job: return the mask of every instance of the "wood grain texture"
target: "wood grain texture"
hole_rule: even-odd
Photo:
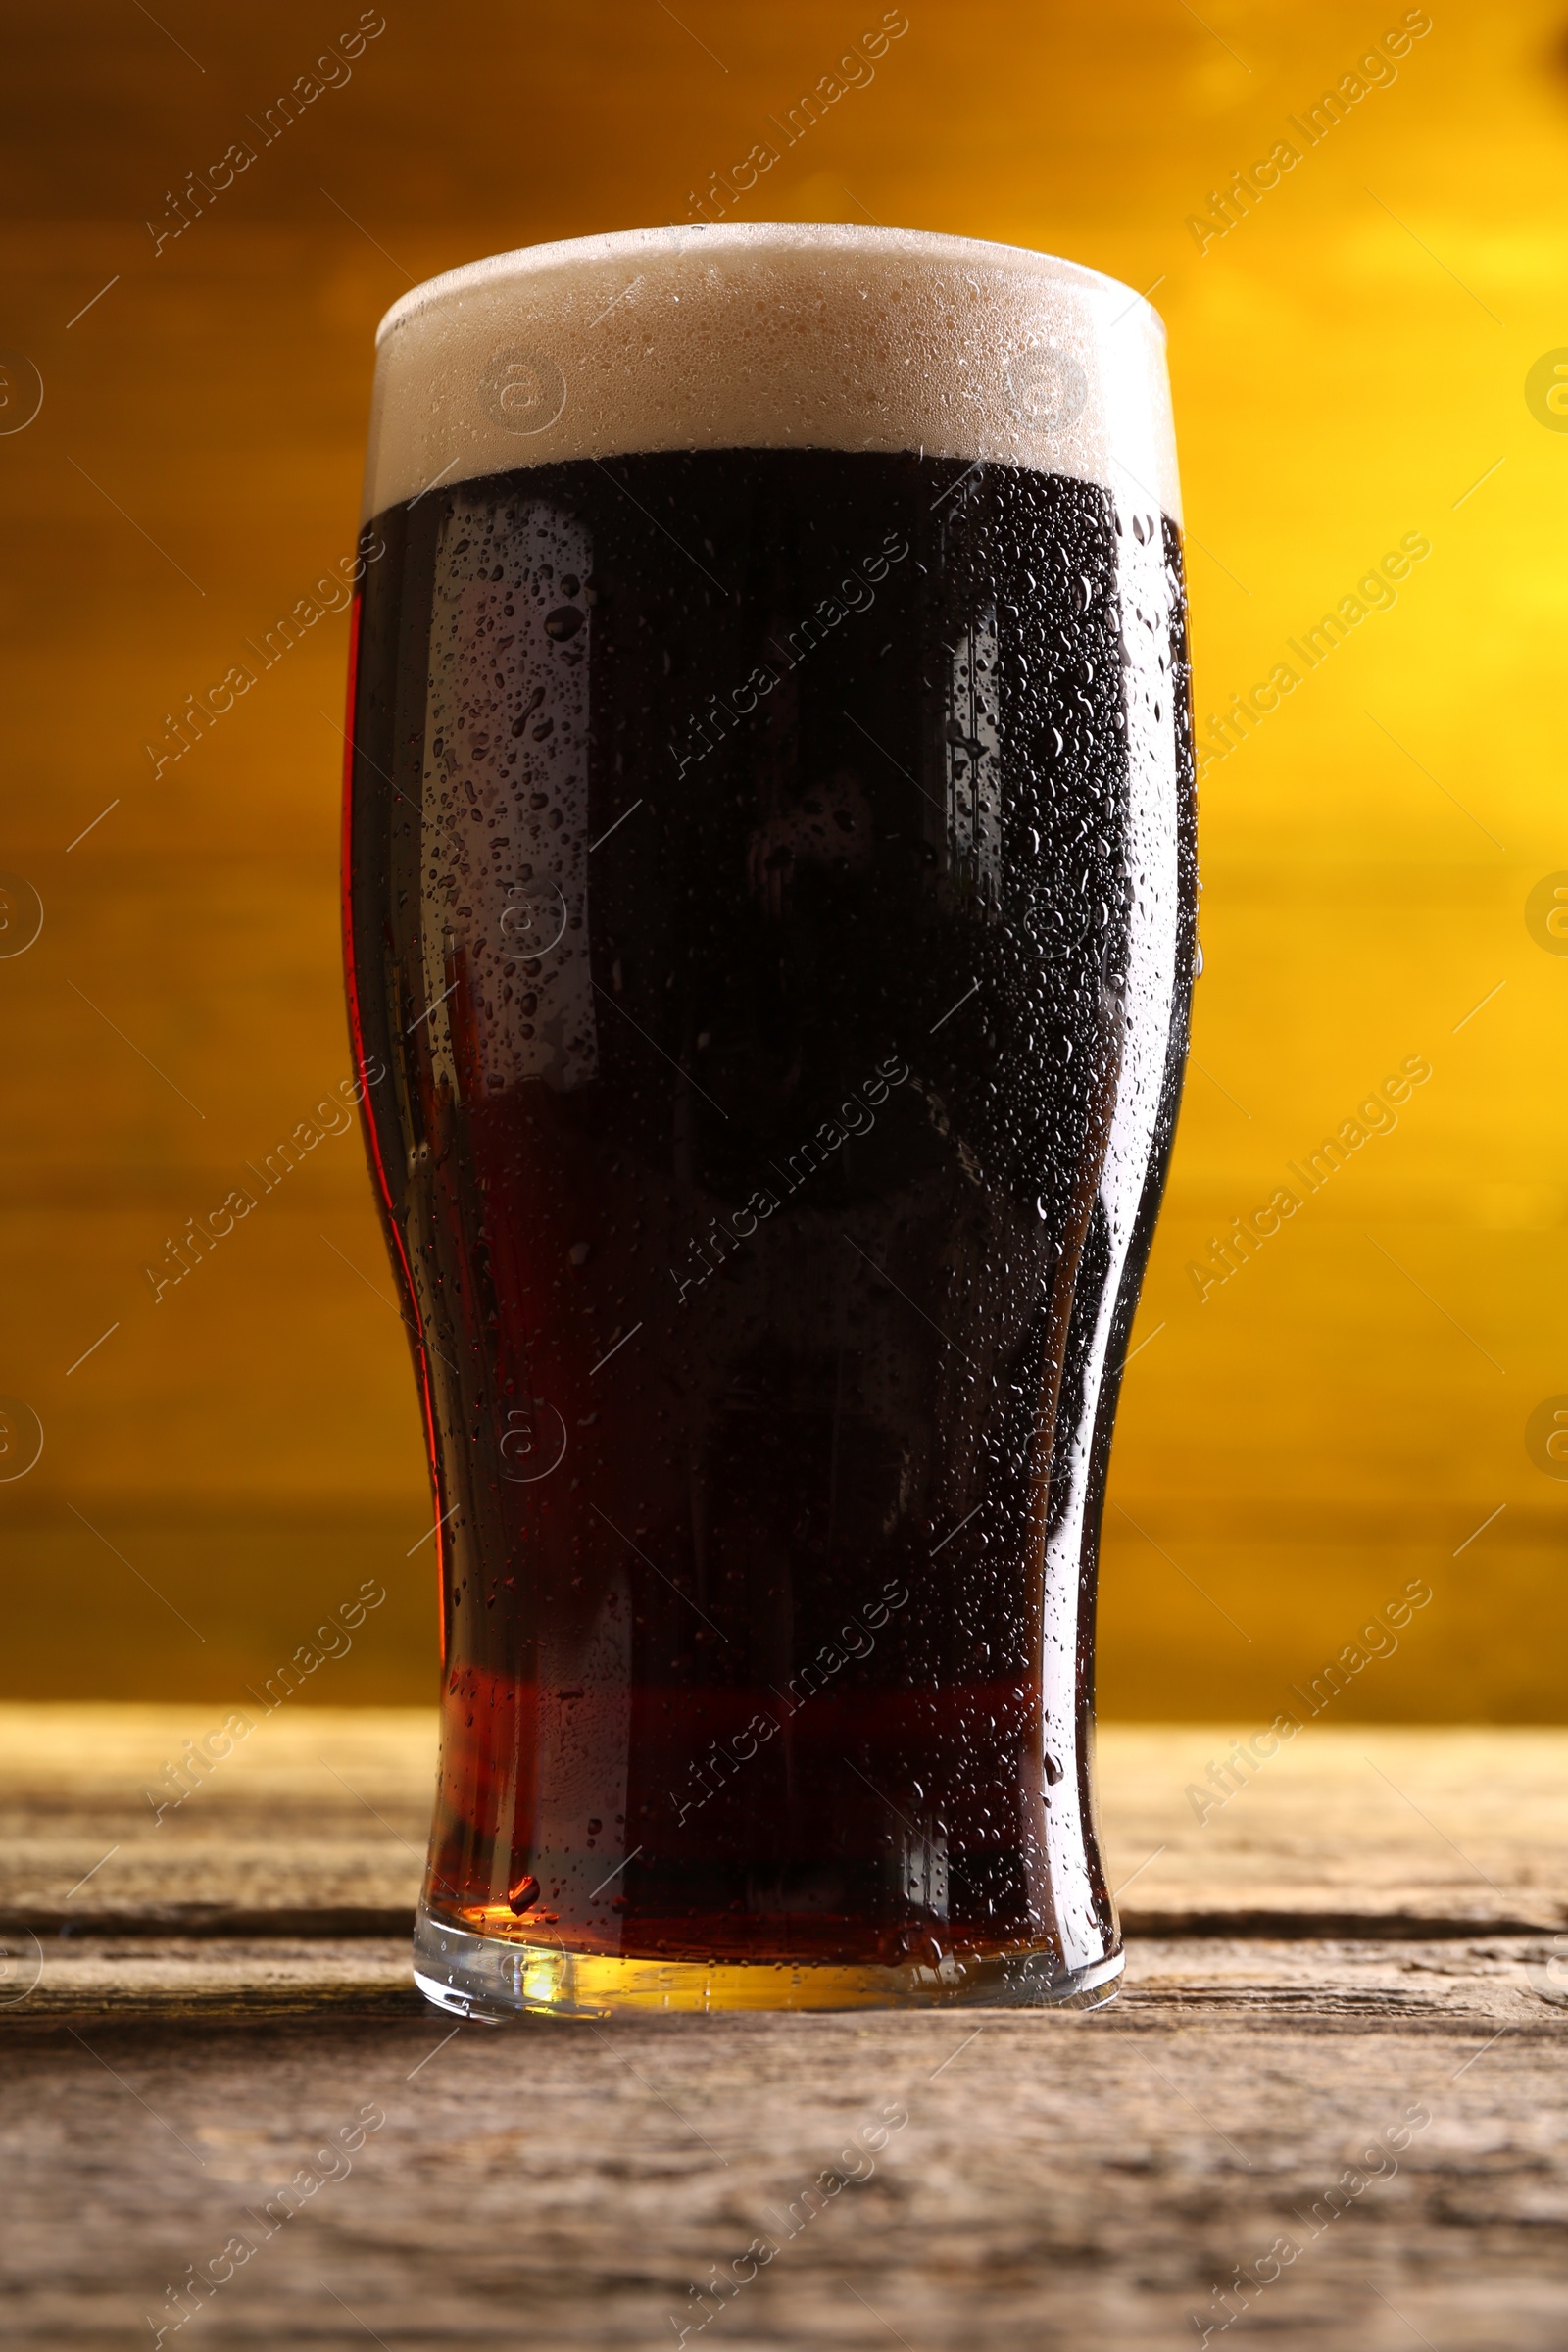
[[[224,1722],[225,1709],[0,1705],[0,1919],[54,1933],[62,1923],[297,1932],[312,1919],[336,1932],[396,1930],[417,1896],[434,1782],[434,1716],[430,1710],[296,1708],[261,1721],[187,1798],[157,1817],[147,1795],[185,1745]],[[1397,1731],[1311,1725],[1199,1822],[1212,1789],[1206,1773],[1253,1730],[1104,1726],[1099,1732],[1099,1775],[1107,1867],[1130,1932],[1170,1933],[1208,1923],[1266,1934],[1271,1924],[1404,1931],[1512,1924],[1551,1931],[1568,1919],[1568,1731]]]
[[[44,1933],[107,1923],[164,1931],[201,1929],[396,1933],[411,1919],[421,1876],[435,1785],[435,1716],[431,1709],[345,1710],[302,1707],[260,1720],[181,1801],[165,1775],[192,1740],[199,1741],[228,1719],[227,1708],[0,1706],[0,1919]]]
[[[280,1715],[255,1731],[189,1800],[156,1823],[141,1789],[203,1725],[166,1709],[0,1710],[8,1973],[0,1983],[7,2230],[0,2253],[0,2344],[30,2352],[164,2345],[462,2348],[730,2344],[920,2352],[1136,2352],[1250,2332],[1287,2351],[1559,2352],[1568,2298],[1568,1974],[1561,1936],[1565,1735],[1313,1732],[1200,1825],[1185,1791],[1231,1743],[1220,1733],[1104,1730],[1100,1754],[1112,1870],[1173,1932],[1130,1935],[1124,1992],[1106,2011],[681,2019],[452,2027],[413,1991],[406,1935],[374,1932],[413,1904],[429,1798],[433,1722],[426,1712]],[[189,2281],[227,2246],[230,2275],[202,2296]],[[1378,1932],[1338,1936],[1324,1923],[1351,1911],[1379,1919]],[[1266,1933],[1290,1909],[1317,1933]],[[1537,1933],[1499,1933],[1518,1914],[1541,1916]],[[1211,1914],[1246,1932],[1199,1933]]]
[[[1324,1922],[1348,1915],[1370,1924],[1516,1922],[1554,1928],[1568,1920],[1568,1736],[1556,1730],[1423,1730],[1307,1724],[1278,1754],[1229,1775],[1235,1791],[1219,1802],[1207,1772],[1233,1754],[1238,1734],[1197,1727],[1103,1726],[1099,1737],[1099,1777],[1111,1881],[1123,1887],[1123,1920],[1144,1933],[1192,1922],[1204,1913],[1240,1926],[1250,1915]]]
[[[171,2287],[239,2233],[256,2250],[186,2325],[212,2345],[451,2346],[660,2344],[708,2311],[710,2342],[830,2346],[1141,2347],[1194,2341],[1193,2314],[1215,2316],[1212,2290],[1287,2235],[1302,2251],[1241,2323],[1291,2348],[1325,2343],[1377,2352],[1424,2337],[1437,2349],[1559,2346],[1568,2266],[1562,2012],[1533,1996],[1517,1953],[1496,1939],[1426,1950],[1178,1943],[1134,1950],[1128,1997],[1099,2015],[675,2020],[581,2029],[541,2021],[500,2032],[395,2013],[397,1956],[358,1942],[303,1964],[267,1952],[170,1951],[165,1969],[196,1972],[161,2018],[106,2015],[101,1970],[86,1967],[78,2019],[40,2017],[6,2036],[10,2233],[1,2331],[16,2346],[84,2348],[144,2342]],[[232,1985],[247,1967],[273,1972],[268,2001],[239,2020]],[[327,2144],[367,2109],[386,2118],[345,2165]],[[301,2171],[318,2184],[286,2221],[267,2207]],[[190,1995],[223,1976],[228,2013],[194,2014]],[[1396,2157],[1386,2136],[1414,2111],[1431,2117]],[[724,2303],[693,2301],[717,2267],[738,2290]],[[1336,2210],[1326,2192],[1359,2163],[1363,2187]],[[744,2273],[755,2240],[777,2250],[748,2278]],[[321,1997],[334,1966],[346,2000]]]

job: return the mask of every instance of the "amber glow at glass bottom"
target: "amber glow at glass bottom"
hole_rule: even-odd
[[[498,2024],[529,2011],[583,2019],[624,2014],[763,2011],[839,2011],[862,2008],[996,2006],[1094,2008],[1114,1998],[1124,1960],[1120,1948],[1077,1970],[1064,1970],[1054,1946],[1019,1943],[1006,1948],[955,1950],[934,1964],[910,1961],[893,1965],[760,1961],[685,1961],[611,1956],[524,1939],[503,1905],[474,1915],[485,1921],[482,1934],[449,1925],[420,1905],[415,1936],[415,1979],[425,1997],[449,2015]]]
[[[1107,1999],[1121,1966],[1119,1936],[1089,1827],[1088,1769],[1064,1772],[1043,1742],[1041,1710],[1032,1692],[999,1681],[806,1697],[731,1780],[710,1790],[681,1842],[678,1760],[699,1750],[695,1701],[636,1689],[583,1723],[575,1751],[539,1733],[537,1690],[525,1708],[479,1704],[473,1672],[461,1677],[446,1718],[437,1824],[415,1952],[420,1989],[449,2014],[498,2019],[526,2010],[593,2016],[628,2012],[1057,2004]],[[760,1691],[702,1693],[700,1723],[734,1750],[736,1726],[762,1721]],[[564,1770],[604,1769],[625,1751],[637,1761],[636,1776],[564,1785]],[[907,1609],[903,1604],[858,1671],[867,1676]],[[789,1773],[764,1788],[759,1776],[778,1763],[790,1732]],[[592,1848],[612,1814],[618,1831],[609,1852]],[[514,1821],[531,1823],[520,1875]],[[531,1780],[514,1769],[523,1751],[536,1761]],[[1001,1835],[1001,1816],[1017,1820],[1012,1840]]]

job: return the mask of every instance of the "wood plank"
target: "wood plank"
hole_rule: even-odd
[[[1289,2352],[1328,2344],[1377,2352],[1426,2339],[1438,2352],[1558,2352],[1568,2292],[1568,2013],[1534,1996],[1517,1941],[1486,1937],[1446,1947],[1206,1945],[1190,1938],[1133,1950],[1128,1998],[1103,2013],[628,2020],[607,2029],[535,2020],[502,2032],[385,2012],[399,1956],[363,1940],[316,1950],[71,1949],[77,2011],[6,2031],[9,2251],[0,2257],[5,2341],[24,2352],[86,2352],[151,2338],[170,2288],[238,2236],[253,2250],[190,2322],[211,2346],[382,2344],[408,2352],[498,2343],[604,2347],[662,2341],[860,2347],[1121,2352],[1187,2340],[1221,2313],[1212,2293],[1286,2236],[1298,2251],[1275,2280],[1249,2288],[1252,2325]],[[234,2017],[232,1967],[272,1971],[270,2013]],[[92,2011],[135,1971],[162,2014]],[[352,2151],[338,2136],[385,2117]],[[322,2002],[334,1971],[348,2000]]]
[[[1389,1928],[1410,1921],[1480,1925],[1509,1921],[1555,1928],[1568,1921],[1568,1735],[1561,1730],[1337,1727],[1309,1723],[1275,1754],[1229,1771],[1233,1792],[1220,1801],[1208,1771],[1233,1756],[1238,1734],[1196,1727],[1103,1726],[1098,1742],[1102,1808],[1112,1884],[1120,1886],[1125,1924],[1154,1934],[1215,1922],[1323,1921],[1352,1917]]]
[[[1494,1921],[1561,1918],[1563,1735],[1312,1732],[1200,1823],[1186,1791],[1230,1745],[1220,1735],[1106,1727],[1100,1745],[1108,1848],[1126,1893],[1177,1932],[1131,1937],[1124,1994],[1108,2011],[680,2019],[451,2028],[412,1991],[406,1936],[368,1931],[412,1904],[430,1797],[432,1716],[297,1710],[259,1727],[189,1799],[156,1821],[140,1790],[203,1725],[177,1709],[0,1709],[0,1812],[10,1846],[0,1900],[69,1932],[24,1940],[1,2008],[12,2229],[0,2265],[4,2340],[28,2352],[150,2341],[182,2278],[193,2325],[214,2346],[381,2342],[402,2352],[505,2340],[603,2347],[666,2337],[777,2345],[1041,2347],[1112,2352],[1192,2337],[1232,2309],[1284,2347],[1492,2346],[1557,2352],[1568,2274],[1568,1969],[1550,1933],[1498,1935]],[[1309,1921],[1360,1910],[1402,1936],[1274,1937],[1260,1931],[1289,1910]],[[188,2277],[237,2235],[255,2251],[198,2307]],[[1396,2152],[1386,2136],[1415,2105],[1431,2119]],[[1257,2265],[1283,2235],[1298,2251],[1265,2285]],[[1465,1904],[1484,1914],[1470,1935],[1437,1933]],[[1203,1937],[1205,1911],[1251,1932]],[[368,2107],[387,2120],[345,2150]]]
[[[1484,1936],[1408,1943],[1376,1938],[1308,1939],[1131,1937],[1120,2009],[1144,2015],[1314,2018],[1472,2030],[1537,2024],[1544,2005],[1568,2008],[1568,1970],[1552,1937]],[[445,2028],[413,1987],[407,1936],[123,1936],[109,1931],[39,1942],[20,1956],[0,1996],[0,2034],[12,2039],[62,2027],[199,2025],[217,2028],[293,2024],[318,2007],[323,2019],[403,2016]],[[943,2012],[930,2020],[938,2042],[953,2025],[965,2032],[997,2012]]]
[[[99,1922],[165,1933],[175,1927],[300,1934],[316,1920],[324,1933],[397,1933],[413,1917],[429,1831],[435,1769],[434,1710],[296,1708],[257,1722],[182,1799],[168,1768],[180,1766],[187,1741],[204,1742],[229,1719],[226,1707],[0,1705],[0,1922],[47,1934]]]
[[[0,1706],[0,1922],[54,1934],[62,1923],[298,1935],[315,1918],[326,1934],[398,1930],[417,1895],[434,1778],[434,1713],[420,1709],[281,1711],[258,1725],[188,1797],[157,1818],[145,1794],[184,1746],[223,1722],[221,1709]],[[1099,1736],[1099,1770],[1107,1861],[1130,1932],[1406,1931],[1504,1925],[1552,1930],[1568,1919],[1568,1731],[1348,1729],[1311,1725],[1199,1821],[1209,1767],[1234,1747],[1234,1731],[1103,1725]]]

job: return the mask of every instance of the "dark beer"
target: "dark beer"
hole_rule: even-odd
[[[389,1075],[369,1090],[371,1162],[411,1329],[431,1452],[444,1607],[442,1767],[418,1961],[424,1989],[456,2008],[1059,1996],[1110,1974],[1118,1939],[1094,1842],[1088,1752],[1096,1543],[1117,1384],[1177,1112],[1192,946],[1191,761],[1179,539],[1153,504],[1061,472],[909,452],[747,446],[540,462],[441,485],[376,513],[359,620],[347,835],[349,973],[356,1054]]]

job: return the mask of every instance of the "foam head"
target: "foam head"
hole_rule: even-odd
[[[381,321],[365,508],[368,517],[435,486],[548,463],[680,449],[783,447],[898,452],[1007,463],[1091,480],[1181,519],[1162,326],[1143,297],[1084,267],[1022,248],[902,230],[772,224],[635,231],[532,247],[472,264],[415,288]]]

